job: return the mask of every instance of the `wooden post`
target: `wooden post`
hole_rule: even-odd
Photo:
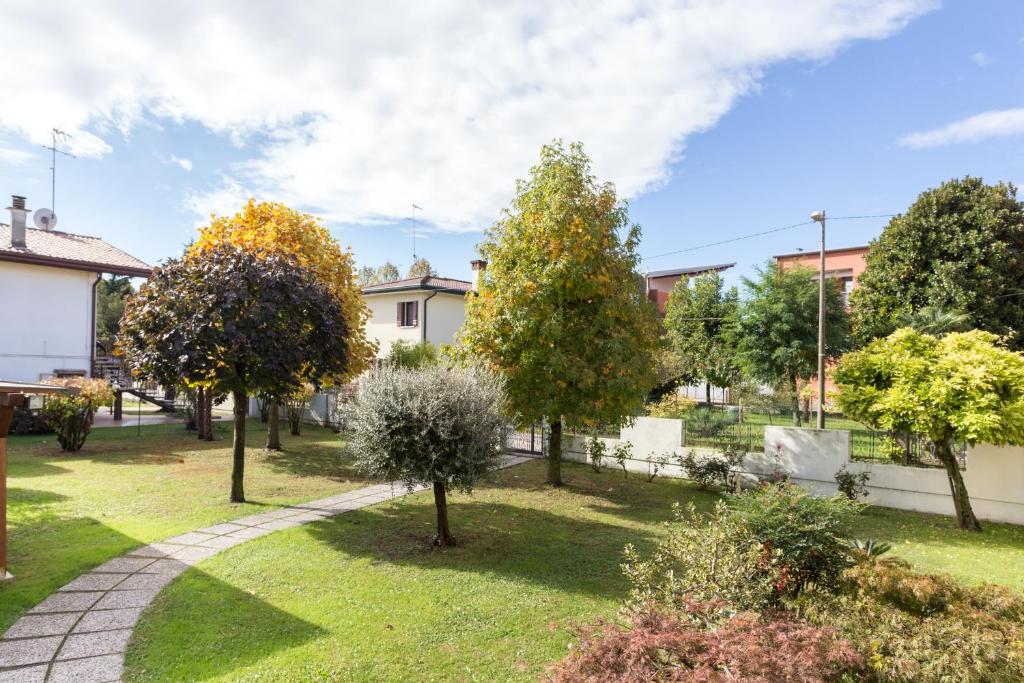
[[[24,399],[23,395],[10,393],[12,394],[0,394],[0,582],[13,578],[7,571],[7,456],[7,438],[15,406],[20,405]]]

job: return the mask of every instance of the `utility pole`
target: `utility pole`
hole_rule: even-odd
[[[76,156],[58,148],[58,137],[61,142],[66,142],[68,138],[72,137],[71,135],[54,127],[51,131],[52,144],[48,147],[43,145],[44,149],[50,150],[52,154],[51,177],[51,199],[50,208],[55,214],[55,187],[56,165],[57,153],[73,158]]]
[[[811,216],[812,220],[820,223],[819,279],[818,341],[818,362],[817,366],[818,396],[817,429],[825,429],[824,401],[825,393],[825,248],[825,211],[815,211]]]

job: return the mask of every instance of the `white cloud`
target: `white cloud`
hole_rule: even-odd
[[[193,167],[193,163],[190,159],[177,156],[173,154],[169,157],[168,161],[177,165],[184,170],[188,172],[192,171]]]
[[[31,152],[5,147],[0,147],[0,163],[19,164],[33,158],[35,156]]]
[[[681,156],[688,135],[711,128],[742,96],[757,88],[767,67],[784,60],[825,60],[853,40],[885,38],[934,5],[933,0],[740,0],[473,3],[444,0],[429,3],[199,2],[185,11],[173,3],[47,3],[21,0],[6,3],[0,36],[6,55],[18,55],[17,67],[0,71],[2,90],[21,94],[0,108],[0,127],[44,143],[53,124],[73,132],[72,151],[96,157],[111,151],[103,137],[127,134],[144,119],[158,117],[199,123],[249,151],[249,161],[231,167],[223,185],[187,198],[196,210],[233,210],[244,192],[291,203],[343,223],[405,217],[413,200],[424,207],[423,219],[447,230],[477,229],[491,222],[510,196],[515,178],[525,176],[541,145],[555,137],[584,141],[600,178],[614,180],[623,196],[634,196],[667,182],[670,163]],[[47,50],[37,49],[39,35],[47,35]]]
[[[1024,107],[1015,109],[997,110],[980,113],[935,129],[914,133],[901,138],[899,142],[903,146],[913,148],[926,148],[958,143],[976,142],[987,139],[1024,134]]]
[[[977,66],[982,67],[989,65],[992,61],[991,57],[982,51],[978,51],[971,55],[971,59]]]

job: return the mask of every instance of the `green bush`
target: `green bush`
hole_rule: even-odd
[[[723,457],[712,455],[698,457],[692,449],[685,454],[677,457],[678,464],[685,470],[687,477],[696,482],[701,489],[709,490],[716,485],[725,486],[732,465]]]
[[[673,393],[665,396],[658,401],[647,405],[646,408],[647,415],[651,417],[663,418],[682,419],[697,405],[695,400]]]
[[[588,459],[592,469],[600,474],[603,461],[607,454],[607,446],[604,441],[599,439],[596,435],[587,440],[587,447]]]
[[[439,355],[436,347],[429,342],[425,341],[414,344],[404,340],[397,340],[392,343],[386,362],[394,367],[416,369],[439,362]]]
[[[839,492],[851,500],[857,500],[868,496],[867,484],[870,478],[869,472],[851,473],[844,465],[838,470],[834,476],[837,486]]]
[[[863,563],[845,573],[836,594],[815,588],[807,591],[794,602],[793,607],[812,623],[833,628],[858,646],[865,655],[872,672],[872,681],[942,683],[948,681],[987,682],[1024,680],[1024,600],[1010,589],[996,586],[965,587],[946,576],[914,573],[906,563],[894,560]]]
[[[9,428],[9,433],[13,435],[42,434],[53,431],[47,427],[45,419],[39,410],[30,409],[27,405],[19,405],[14,408],[11,424]]]
[[[677,505],[673,509],[675,520],[667,524],[667,533],[650,556],[643,556],[631,545],[626,548],[623,570],[632,585],[627,608],[640,609],[643,605],[654,604],[673,609],[683,609],[691,602],[716,603],[718,617],[729,617],[741,611],[764,609],[776,603],[776,585],[781,578],[779,563],[780,552],[766,550],[761,544],[749,542],[750,534],[721,500],[710,516],[699,515],[691,502],[685,512]]]
[[[49,380],[50,384],[67,388],[73,393],[55,395],[47,397],[42,412],[47,426],[56,432],[57,440],[64,452],[77,452],[82,448],[91,429],[95,412],[101,406],[110,404],[113,399],[113,393],[109,385],[105,380],[74,377]]]
[[[620,441],[612,448],[612,457],[622,469],[625,477],[628,477],[627,465],[628,461],[631,457],[631,453],[632,447],[630,443],[625,441]]]
[[[780,552],[783,575],[782,590],[790,594],[797,593],[810,582],[825,586],[834,585],[849,565],[849,554],[846,536],[853,517],[861,511],[862,505],[839,495],[829,498],[813,496],[800,486],[784,483],[763,486],[759,489],[736,496],[731,501],[734,516],[765,549]]]

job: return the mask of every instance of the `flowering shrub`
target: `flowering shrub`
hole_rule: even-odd
[[[646,408],[647,415],[651,417],[681,419],[696,406],[696,401],[687,397],[681,396],[677,394],[668,394],[658,401],[647,405]]]
[[[607,445],[594,434],[587,442],[587,447],[588,459],[592,469],[600,474],[603,461],[607,454]]]
[[[806,622],[781,615],[764,617],[754,614],[741,615],[714,629],[704,629],[697,625],[699,615],[709,607],[700,603],[689,603],[680,615],[648,607],[628,615],[626,627],[604,623],[580,631],[580,640],[569,655],[549,671],[550,680],[556,683],[588,681],[594,683],[636,683],[652,681],[740,681],[752,683],[774,683],[780,681],[799,681],[805,683],[821,683],[838,680],[845,674],[854,675],[863,668],[863,660],[849,642],[837,637],[833,629],[816,627]]]
[[[698,457],[694,451],[690,450],[685,455],[677,456],[678,463],[685,470],[687,477],[696,482],[701,489],[709,490],[716,485],[725,485],[732,466],[724,457],[713,455]]]
[[[109,405],[113,399],[113,392],[110,386],[105,380],[80,377],[50,379],[47,384],[65,387],[72,391],[68,394],[62,394],[47,397],[42,413],[48,427],[54,430],[62,450],[68,452],[77,452],[82,448],[91,429],[96,409],[104,405]]]
[[[612,448],[612,457],[622,469],[625,477],[628,477],[627,464],[631,456],[632,446],[628,441],[620,441]]]
[[[868,482],[870,478],[870,473],[865,471],[856,474],[848,470],[845,464],[833,475],[837,485],[837,490],[851,500],[857,500],[861,498],[866,498],[869,494],[867,487]]]

